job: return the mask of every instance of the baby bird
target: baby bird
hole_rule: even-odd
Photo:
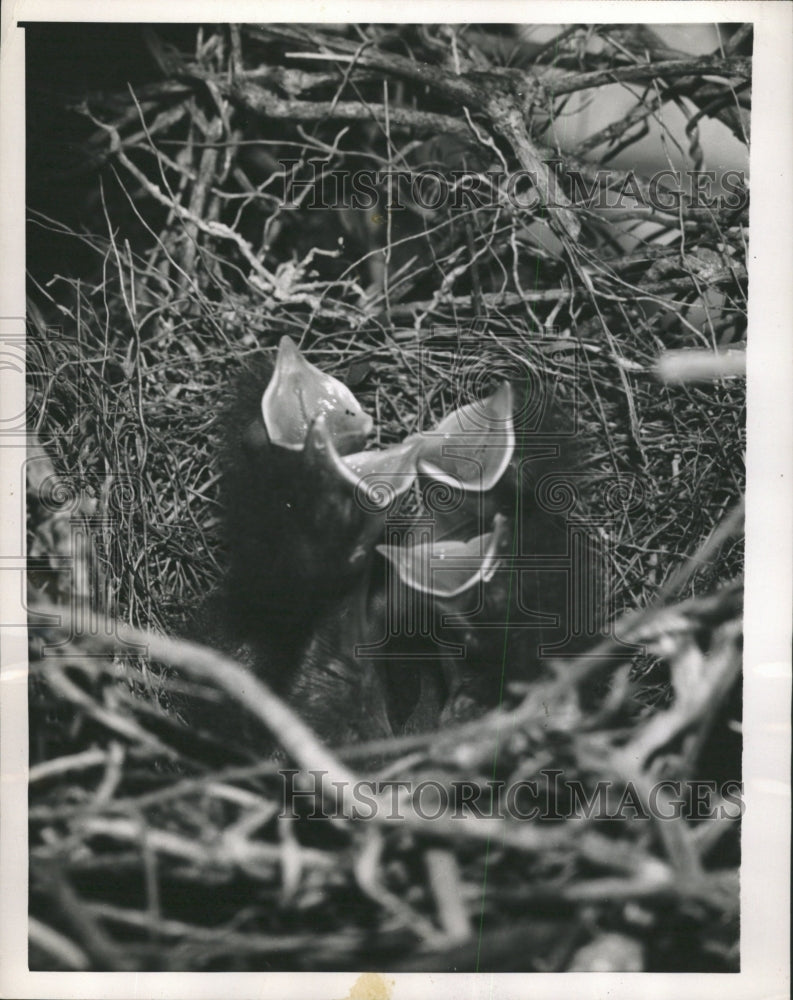
[[[224,593],[231,631],[254,645],[263,662],[281,669],[306,640],[311,621],[352,585],[364,570],[363,559],[349,558],[361,525],[352,485],[340,482],[318,484],[324,448],[343,455],[363,447],[373,423],[346,387],[305,360],[288,336],[280,342],[276,364],[263,395],[259,378],[241,380],[236,398],[227,417],[226,447],[222,469],[229,570]]]

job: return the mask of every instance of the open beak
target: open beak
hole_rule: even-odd
[[[362,452],[343,456],[339,454],[330,431],[327,415],[322,413],[310,426],[305,444],[303,460],[307,486],[313,499],[309,504],[317,550],[326,553],[326,562],[331,562],[329,552],[337,553],[333,558],[353,570],[367,562],[374,543],[383,537],[383,527],[387,513],[396,499],[408,490],[415,479],[415,452],[420,442],[415,437],[382,451]]]
[[[378,545],[376,549],[394,565],[401,581],[412,589],[439,597],[453,597],[491,579],[508,544],[508,522],[504,516],[497,514],[494,518],[492,531],[467,540],[423,541],[417,544],[400,546]]]
[[[387,510],[393,500],[405,493],[415,479],[416,454],[422,443],[418,435],[414,435],[397,444],[383,450],[341,455],[336,447],[327,414],[320,414],[310,427],[305,444],[306,458],[309,468],[317,472],[325,488],[331,488],[334,482],[355,499],[362,512],[369,513]]]
[[[323,372],[305,359],[290,337],[284,335],[280,341],[275,369],[263,396],[261,406],[264,423],[271,443],[296,451],[302,450],[311,425],[320,415],[325,417],[328,433],[339,453],[346,454],[362,447],[373,428],[372,418],[365,413],[351,391],[335,378]]]
[[[510,383],[505,382],[489,398],[456,409],[441,421],[435,429],[423,435],[423,443],[417,459],[418,472],[456,488],[471,492],[483,492],[491,489],[503,475],[513,455],[515,440],[512,412],[512,395]]]

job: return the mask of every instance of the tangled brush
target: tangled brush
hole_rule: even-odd
[[[720,53],[685,59],[639,26],[570,26],[521,64],[500,56],[505,26],[214,26],[128,30],[141,77],[48,90],[47,73],[31,84],[27,515],[30,603],[30,968],[53,970],[218,971],[350,969],[522,971],[586,970],[725,971],[738,967],[744,385],[739,373],[746,328],[747,199],[703,209],[684,196],[674,208],[642,203],[649,178],[611,215],[574,198],[581,177],[599,198],[627,188],[631,173],[612,161],[653,128],[676,150],[672,119],[681,116],[685,162],[702,167],[706,117],[744,144],[749,121],[749,30],[737,28]],[[494,194],[487,202],[366,212],[321,203],[322,183],[374,165],[385,172],[435,170],[457,191],[459,170]],[[616,120],[562,149],[556,125],[573,126],[607,85],[629,95]],[[538,159],[554,211],[505,199],[491,168],[525,171]],[[445,439],[469,405],[495,417],[485,431],[459,427],[478,462]],[[323,416],[293,405],[310,383],[327,405]],[[597,580],[591,600],[568,600],[567,580]],[[50,202],[68,166],[75,196]],[[28,26],[29,51],[46,43],[47,26]],[[390,490],[362,489],[369,474],[384,475]],[[591,620],[564,622],[568,607],[592,611]],[[575,649],[557,648],[562,634],[576,633]],[[428,629],[404,627],[414,613]]]

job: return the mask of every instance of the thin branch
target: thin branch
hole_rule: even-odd
[[[269,118],[308,121],[340,120],[365,122],[374,120],[381,124],[385,122],[386,110],[382,105],[353,102],[338,102],[331,108],[327,101],[290,100],[281,98],[270,91],[250,81],[238,82],[224,88],[227,94],[253,112]],[[391,125],[408,129],[416,133],[434,135],[448,133],[471,138],[470,129],[461,121],[450,116],[396,106],[389,109]]]
[[[736,56],[725,58],[720,55],[708,55],[693,59],[670,60],[640,65],[623,66],[584,73],[575,72],[543,81],[546,92],[553,97],[595,87],[616,83],[642,82],[657,78],[712,75],[723,77],[737,77],[751,78],[752,59],[745,57]]]

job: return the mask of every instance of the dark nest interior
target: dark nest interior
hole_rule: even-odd
[[[51,970],[734,971],[739,961],[741,635],[745,410],[740,360],[746,339],[750,26],[728,25],[695,51],[651,26],[381,25],[81,25],[27,25],[28,533],[30,624],[30,969]],[[317,368],[346,384],[375,423],[370,447],[385,448],[433,427],[458,406],[519,375],[554,388],[554,405],[577,441],[566,516],[586,526],[602,557],[601,624],[578,658],[548,656],[525,672],[515,656],[496,699],[382,732],[353,727],[336,739],[254,660],[213,596],[223,591],[231,546],[245,552],[245,518],[230,523],[223,481],[241,383],[271,369],[285,334]],[[331,787],[362,781],[424,786],[446,803],[393,819],[383,802],[352,817]],[[489,791],[490,800],[452,815],[461,787]],[[417,175],[426,188],[388,206],[394,185]],[[374,204],[343,184],[373,174]],[[503,665],[496,654],[476,667],[498,679]],[[336,691],[324,711],[355,713]],[[284,773],[303,796],[287,807]]]

